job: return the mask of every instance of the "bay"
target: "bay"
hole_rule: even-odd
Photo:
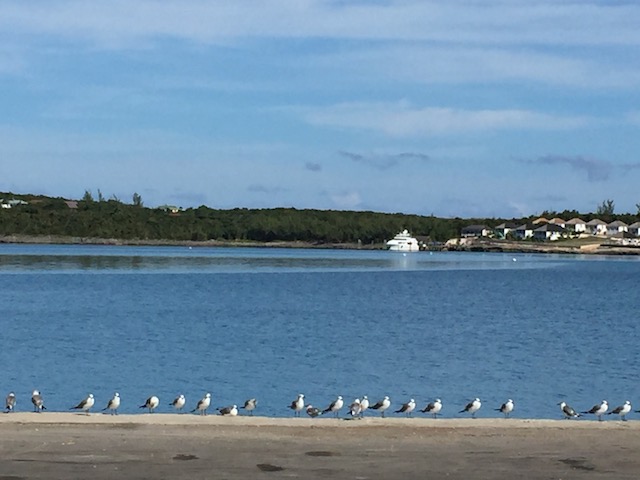
[[[170,412],[169,402],[181,392],[192,409],[205,392],[212,392],[212,406],[239,404],[251,396],[260,399],[256,415],[291,416],[287,406],[300,392],[313,404],[324,408],[339,394],[348,402],[365,394],[373,401],[389,394],[396,407],[413,397],[421,408],[436,396],[444,400],[443,416],[456,417],[466,402],[477,396],[485,403],[478,416],[499,416],[494,410],[509,397],[516,401],[514,416],[529,418],[559,418],[558,401],[565,400],[581,411],[606,398],[614,406],[628,399],[640,405],[640,389],[634,367],[639,363],[637,289],[640,267],[637,257],[576,256],[425,252],[406,255],[382,251],[226,248],[0,245],[0,363],[0,389],[17,392],[20,410],[30,410],[30,391],[40,389],[50,410],[67,410],[91,391],[97,398],[96,406],[104,407],[115,390],[122,395],[122,412],[135,413],[151,393],[161,397],[160,411]]]

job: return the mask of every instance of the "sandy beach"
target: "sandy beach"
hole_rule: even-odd
[[[0,479],[43,478],[51,479],[74,478],[108,479],[117,475],[129,479],[156,478],[230,478],[325,478],[364,479],[391,478],[510,479],[515,478],[554,479],[637,478],[640,471],[640,422],[495,419],[437,419],[367,418],[359,420],[207,416],[167,414],[111,415],[20,412],[0,415]]]

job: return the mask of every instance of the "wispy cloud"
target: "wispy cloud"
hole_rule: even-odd
[[[428,162],[430,159],[428,155],[420,153],[405,152],[398,154],[375,154],[365,155],[344,151],[340,151],[339,154],[354,161],[354,162],[370,166],[379,170],[387,170],[397,166],[404,162],[418,161],[421,162]]]
[[[247,187],[247,191],[255,193],[263,193],[267,194],[282,193],[288,191],[287,189],[282,187],[276,186],[269,186],[261,184],[252,184]]]
[[[329,198],[335,207],[341,209],[345,209],[349,210],[356,209],[360,208],[362,204],[362,199],[359,193],[355,191],[344,191],[340,192],[336,192],[327,194]]]
[[[590,120],[586,117],[553,115],[534,111],[513,109],[475,110],[434,107],[416,108],[405,102],[393,103],[377,103],[344,103],[322,108],[309,108],[303,115],[310,124],[321,126],[376,131],[394,137],[446,135],[467,132],[481,132],[495,130],[534,129],[548,130],[577,128],[587,124]]]
[[[322,169],[322,165],[318,163],[312,162],[306,162],[305,165],[305,169],[314,172],[320,172]]]
[[[598,182],[608,180],[613,170],[613,165],[608,161],[580,156],[547,155],[534,159],[523,160],[523,162],[533,165],[548,165],[555,166],[559,165],[570,166],[573,170],[585,172],[590,182]]]

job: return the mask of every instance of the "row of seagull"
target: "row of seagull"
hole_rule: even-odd
[[[558,404],[565,419],[574,419],[586,414],[594,414],[601,422],[603,414],[618,414],[622,420],[626,422],[626,415],[632,411],[632,405],[628,400],[623,404],[609,411],[609,406],[607,400],[603,400],[598,404],[594,405],[591,409],[579,412],[563,401]],[[296,417],[301,416],[301,412],[305,411],[308,416],[314,418],[324,414],[334,414],[337,418],[345,405],[343,397],[339,396],[324,409],[305,403],[305,395],[301,393],[288,405]],[[380,413],[381,417],[385,418],[385,413],[391,406],[390,396],[386,396],[372,405],[366,395],[361,398],[357,398],[347,406],[347,414],[354,418],[362,418],[367,410],[372,410]],[[443,407],[442,400],[438,398],[426,404],[419,412],[432,415],[434,419],[440,414]],[[190,412],[206,415],[211,403],[211,394],[207,392]],[[464,406],[458,413],[469,413],[472,418],[476,418],[476,413],[483,407],[480,398],[475,398]],[[82,411],[88,414],[95,404],[94,394],[90,394],[71,409]],[[112,415],[117,414],[121,401],[119,393],[115,392],[102,411],[109,411]],[[31,400],[35,412],[41,412],[46,409],[43,398],[38,390],[33,390]],[[408,402],[402,404],[394,413],[404,414],[410,418],[417,405],[415,399],[411,398]],[[494,410],[501,412],[505,418],[509,418],[515,407],[513,399],[509,399]],[[138,408],[145,408],[152,414],[160,404],[158,396],[152,395]],[[176,411],[182,412],[187,403],[184,394],[178,394],[170,404]],[[220,415],[237,416],[239,412],[238,405],[233,405],[216,408]],[[14,392],[10,392],[6,398],[5,406],[8,413],[16,410],[16,396]],[[252,398],[245,401],[241,408],[252,415],[258,404],[257,398]]]
[[[86,412],[87,416],[95,404],[95,399],[94,395],[90,393],[87,397],[82,400],[76,405],[69,409]],[[191,413],[197,412],[202,415],[206,415],[211,403],[211,393],[206,393],[197,403]],[[47,409],[44,403],[44,399],[38,390],[32,391],[31,401],[35,412],[39,413]],[[115,392],[113,396],[102,411],[109,411],[112,415],[116,415],[121,403],[120,393]],[[152,394],[139,408],[146,408],[152,414],[161,403],[158,396]],[[186,398],[183,394],[179,394],[169,405],[173,407],[177,412],[182,412],[186,404]],[[17,400],[14,392],[10,392],[6,397],[5,410],[7,413],[15,411]],[[231,406],[220,407],[216,410],[222,415],[237,416],[239,412],[238,405],[229,405]],[[258,403],[256,398],[247,399],[241,408],[247,411],[252,415]]]

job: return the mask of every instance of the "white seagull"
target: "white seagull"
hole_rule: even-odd
[[[341,408],[342,408],[344,404],[343,397],[339,395],[322,413],[334,412],[336,417],[339,417],[339,412]]]
[[[237,416],[238,414],[238,409],[237,405],[231,405],[233,406],[222,407],[217,409],[220,413],[220,415],[225,416]]]
[[[612,414],[616,414],[619,415],[622,421],[626,421],[626,415],[631,412],[632,407],[631,403],[628,399],[624,404],[617,407],[613,410],[610,412],[608,412],[608,415]]]
[[[509,418],[511,412],[513,411],[514,407],[514,403],[512,399],[508,399],[507,401],[500,406],[501,407],[495,410],[500,412],[503,413],[505,418]]]
[[[148,398],[143,405],[142,405],[138,408],[147,408],[149,411],[149,413],[153,413],[153,412],[158,406],[160,402],[159,403],[159,399],[157,396],[153,395]]]
[[[85,414],[89,415],[89,411],[93,406],[95,402],[95,400],[93,394],[89,394],[88,397],[83,400],[75,406],[70,408],[70,410],[82,410],[86,413]]]
[[[391,403],[389,396],[385,396],[382,400],[378,401],[375,405],[371,406],[370,409],[380,411],[381,413],[381,417],[384,418],[385,416],[385,411],[390,407]]]
[[[115,392],[114,395],[109,401],[107,405],[102,411],[103,411],[109,410],[110,411],[112,415],[117,415],[117,409],[119,408],[120,404],[120,396],[118,392]]]
[[[198,411],[200,412],[200,415],[207,415],[207,409],[209,408],[211,400],[211,395],[210,393],[206,393],[204,397],[198,401],[197,406],[193,409],[191,413]]]
[[[365,394],[360,402],[360,416],[362,417],[364,416],[364,412],[369,408],[370,404],[369,400],[367,396]]]
[[[464,409],[459,412],[460,413],[469,412],[472,416],[472,418],[476,418],[475,413],[481,408],[482,404],[479,398],[475,398],[475,399],[467,404],[464,408]]]
[[[421,410],[422,413],[429,413],[433,415],[433,418],[437,418],[437,416],[441,410],[442,408],[442,404],[441,400],[438,398],[434,400],[434,401],[427,404],[424,409]]]
[[[186,403],[186,399],[184,395],[183,394],[179,394],[171,403],[170,405],[173,406],[176,411],[182,412],[183,409]]]
[[[297,398],[293,401],[289,407],[290,409],[294,410],[294,416],[300,416],[300,412],[304,409],[304,394],[298,394]]]
[[[408,402],[403,404],[400,409],[396,410],[395,413],[405,413],[407,417],[410,417],[412,413],[416,406],[415,400],[412,397]]]
[[[243,407],[241,408],[249,412],[250,412],[251,417],[253,415],[253,411],[257,406],[258,402],[256,398],[253,398],[246,400]]]
[[[34,411],[38,413],[42,413],[42,410],[46,410],[43,399],[39,391],[35,389],[32,393],[32,397],[31,400],[34,406]]]
[[[349,413],[352,417],[356,417],[360,416],[361,410],[361,402],[359,398],[356,398],[349,406]]]
[[[310,404],[306,407],[306,414],[312,418],[318,417],[321,413],[320,409]]]
[[[564,416],[566,419],[577,418],[581,415],[580,414],[576,412],[574,408],[570,406],[563,401],[559,403],[558,403]]]
[[[15,410],[16,401],[16,397],[14,392],[10,392],[6,398],[5,407],[6,407],[6,411],[7,413],[11,412]]]
[[[599,421],[602,421],[602,415],[605,414],[608,409],[608,402],[604,399],[600,404],[596,404],[589,410],[581,413],[588,414],[593,414],[597,416]]]

